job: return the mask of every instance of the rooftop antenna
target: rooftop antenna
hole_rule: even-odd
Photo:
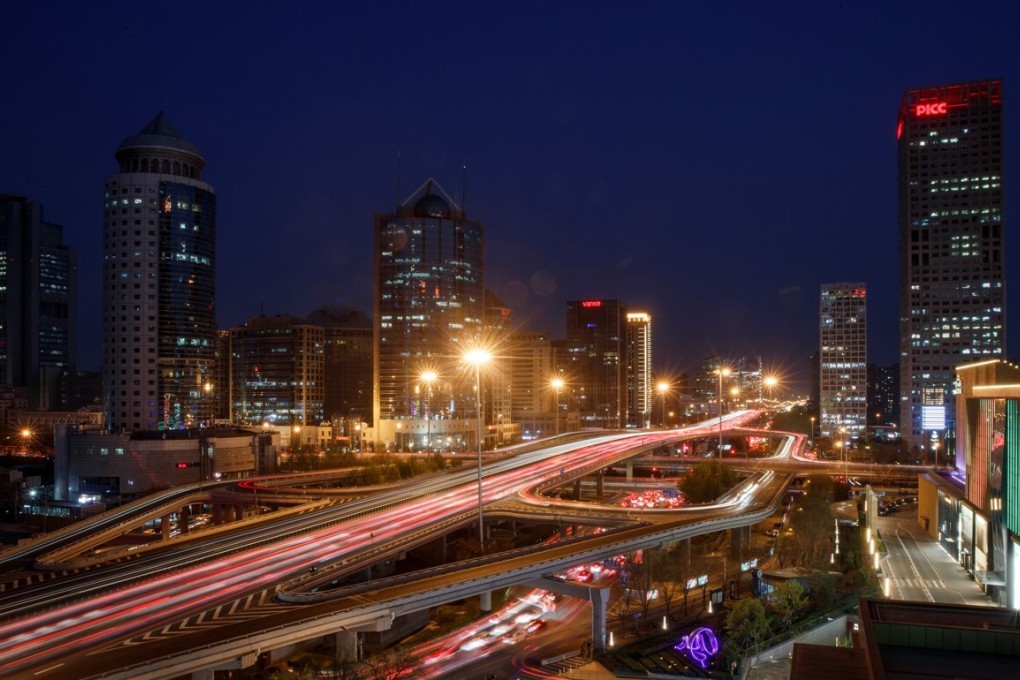
[[[401,202],[401,153],[398,149],[397,156],[396,198],[396,204],[399,209]]]
[[[466,215],[466,169],[467,171],[466,158],[462,162],[462,186],[461,209],[462,217]]]

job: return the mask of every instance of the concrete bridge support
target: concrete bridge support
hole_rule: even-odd
[[[731,528],[730,553],[730,557],[737,560],[741,560],[750,544],[750,536],[751,526],[743,526]]]
[[[213,669],[204,669],[198,670],[192,672],[190,676],[191,680],[214,680],[215,672]]]
[[[574,479],[573,488],[573,496],[576,501],[581,501],[581,478]]]
[[[596,499],[602,499],[604,492],[604,471],[600,469],[596,475]]]
[[[610,594],[610,588],[603,588],[562,581],[546,577],[538,580],[529,582],[524,585],[543,589],[555,593],[589,601],[592,605],[592,648],[595,655],[605,654],[607,641],[607,611]]]
[[[491,591],[485,591],[479,595],[479,603],[480,611],[485,612],[492,612],[492,595]]]
[[[335,646],[337,658],[350,661],[359,661],[361,657],[362,640],[359,632],[343,628],[335,633]]]
[[[168,514],[160,517],[160,528],[162,540],[165,541],[170,538],[171,528],[171,522],[170,515]]]

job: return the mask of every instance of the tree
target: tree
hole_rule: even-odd
[[[666,609],[666,615],[671,618],[672,614],[671,606],[676,597],[686,585],[680,582],[687,580],[687,552],[681,547],[675,547],[669,550],[659,549],[647,551],[646,556],[650,561],[654,577],[658,580],[658,588]]]
[[[785,629],[790,625],[795,615],[803,609],[808,603],[808,598],[805,593],[805,588],[797,581],[791,579],[778,584],[771,594],[769,605],[780,626]]]
[[[724,626],[727,634],[726,649],[729,660],[737,660],[757,652],[759,646],[768,636],[770,626],[764,605],[757,599],[748,598],[737,601],[729,613]]]
[[[705,503],[716,499],[736,484],[738,477],[736,472],[732,467],[715,460],[695,464],[678,484],[679,489],[683,492],[689,502],[694,503]]]

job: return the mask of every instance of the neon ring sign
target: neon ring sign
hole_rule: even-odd
[[[674,650],[682,653],[699,665],[701,669],[706,669],[710,661],[719,651],[719,645],[716,635],[710,628],[700,627],[683,636],[679,642],[674,646]]]

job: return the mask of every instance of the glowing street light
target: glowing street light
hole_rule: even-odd
[[[464,362],[474,367],[476,382],[477,428],[477,479],[478,501],[479,546],[480,552],[484,552],[483,501],[482,474],[482,403],[481,380],[481,368],[492,360],[492,356],[490,352],[481,348],[477,348],[466,351],[463,356]]]
[[[723,378],[729,376],[731,372],[729,368],[720,365],[716,371],[718,375],[718,406],[719,412],[718,435],[718,440],[717,453],[718,457],[722,457],[722,442],[723,420]]]
[[[560,430],[559,425],[560,395],[561,391],[565,384],[564,380],[560,377],[551,378],[550,385],[555,393],[555,435],[559,436]]]
[[[437,373],[432,370],[425,370],[420,374],[419,378],[426,386],[426,405],[425,416],[427,429],[426,440],[426,451],[431,453],[431,440],[430,433],[431,415],[430,411],[431,407],[432,389],[432,385],[438,377]]]
[[[662,416],[660,420],[660,426],[665,426],[666,422],[665,411],[666,411],[665,406],[666,398],[671,389],[671,384],[667,381],[663,380],[663,381],[658,382],[656,387],[661,399]]]

